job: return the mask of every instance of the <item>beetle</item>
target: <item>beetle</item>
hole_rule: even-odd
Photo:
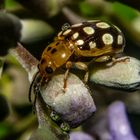
[[[88,66],[86,62],[90,62],[93,60],[96,62],[106,62],[110,60],[115,62],[114,56],[119,53],[122,53],[124,49],[125,45],[125,39],[123,34],[121,30],[116,26],[110,23],[100,20],[93,20],[89,21],[83,22],[69,26],[71,25],[67,25],[69,24],[62,26],[62,30],[58,33],[53,42],[48,45],[45,49],[42,54],[41,59],[38,65],[39,72],[40,76],[44,79],[46,79],[52,76],[57,69],[63,66],[65,66],[66,70],[64,77],[64,88],[65,90],[67,86],[66,83],[68,75],[70,69],[74,66],[77,68],[86,72],[84,76],[84,82],[86,83],[88,80]]]

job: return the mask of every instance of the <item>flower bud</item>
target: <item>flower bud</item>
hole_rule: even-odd
[[[46,84],[41,87],[41,94],[46,104],[51,107],[51,109],[58,113],[62,120],[69,124],[70,127],[72,128],[77,126],[81,124],[81,122],[82,122],[91,116],[96,110],[96,108],[93,99],[90,94],[90,92],[84,83],[76,76],[72,74],[69,74],[67,81],[67,86],[65,90],[64,91],[63,85],[64,87],[64,75],[60,74],[62,75],[53,76],[51,80]]]

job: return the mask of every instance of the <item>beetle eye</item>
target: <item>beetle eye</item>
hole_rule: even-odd
[[[46,70],[45,68],[46,73],[50,74],[53,73],[53,69],[50,67],[46,67]]]

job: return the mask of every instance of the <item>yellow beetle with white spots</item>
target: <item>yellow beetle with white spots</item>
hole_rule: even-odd
[[[47,46],[43,52],[40,62],[38,65],[40,78],[41,77],[46,79],[52,76],[57,69],[63,66],[67,69],[66,70],[64,78],[64,88],[66,88],[66,82],[67,78],[70,68],[74,66],[78,68],[79,69],[86,71],[86,73],[84,77],[84,81],[87,82],[88,80],[88,67],[86,62],[89,62],[94,59],[97,62],[105,62],[112,59],[115,55],[116,54],[123,52],[123,51],[125,44],[125,39],[123,34],[119,28],[112,24],[108,23],[104,21],[97,20],[93,21],[88,21],[64,27],[62,29],[55,38],[53,42]]]

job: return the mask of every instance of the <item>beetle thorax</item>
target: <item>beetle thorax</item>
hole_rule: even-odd
[[[58,68],[65,64],[72,54],[73,52],[68,46],[67,42],[62,41],[58,40],[56,41],[55,41],[48,46],[47,46],[42,55],[42,56],[39,66],[39,70],[42,71],[43,71],[43,74],[46,70],[46,68],[51,67],[54,72],[57,68]]]

